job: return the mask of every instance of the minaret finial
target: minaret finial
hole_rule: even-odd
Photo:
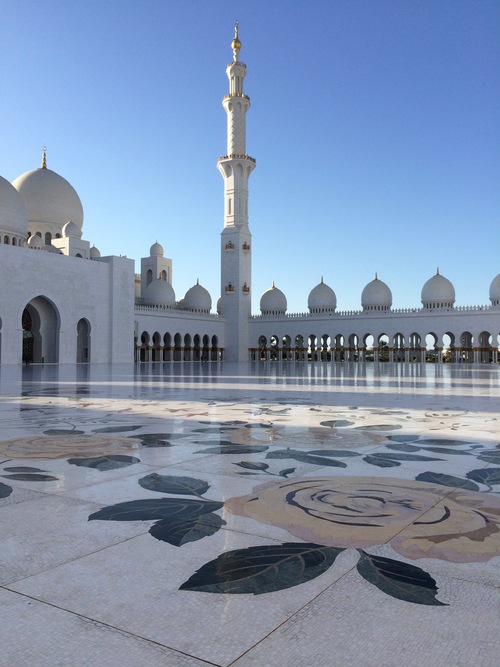
[[[41,168],[43,169],[47,169],[47,165],[46,156],[47,147],[43,145],[42,150],[43,151],[42,158],[42,163]]]
[[[238,62],[239,58],[239,52],[242,46],[238,36],[239,24],[238,20],[235,20],[235,29],[234,38],[231,45],[233,52],[233,58],[234,62]]]

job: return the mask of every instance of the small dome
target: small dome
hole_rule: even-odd
[[[185,305],[185,301],[184,297],[177,302],[176,307],[179,309],[184,309]]]
[[[361,297],[361,304],[364,311],[385,311],[390,310],[392,303],[392,293],[388,286],[383,281],[379,280],[376,273],[375,279],[367,284],[363,290]]]
[[[221,315],[221,304],[222,300],[220,296],[217,301],[216,309],[218,314]]]
[[[81,238],[82,234],[80,228],[71,221],[69,221],[62,227],[62,236],[65,237]]]
[[[150,256],[156,256],[163,257],[164,253],[164,249],[163,249],[162,245],[157,242],[156,242],[151,246],[150,251]]]
[[[43,245],[43,249],[51,253],[58,254],[63,254],[62,251],[53,245],[51,244],[45,244],[47,245]]]
[[[425,283],[422,289],[421,296],[421,300],[424,307],[428,309],[433,308],[452,308],[455,301],[455,290],[451,282],[446,278],[440,274],[438,269],[436,274]]]
[[[500,306],[500,273],[492,281],[490,286],[489,295],[492,305],[496,306]]]
[[[265,291],[262,295],[260,301],[260,307],[262,315],[276,315],[280,316],[285,314],[287,309],[287,300],[283,292],[277,288],[276,288],[273,281],[272,287]]]
[[[80,199],[72,186],[62,176],[51,170],[44,168],[39,168],[23,174],[13,181],[13,185],[18,191],[22,197],[28,210],[28,228],[33,234],[37,231],[50,232],[54,237],[56,233],[62,233],[63,226],[70,220],[81,230],[83,223],[83,209]]]
[[[185,309],[209,313],[212,305],[212,300],[208,291],[199,284],[197,280],[197,284],[190,288],[186,293],[183,300],[183,306]]]
[[[89,253],[90,259],[95,260],[100,258],[101,256],[101,254],[97,247],[96,248],[95,245],[91,247]]]
[[[149,284],[146,288],[143,297],[144,303],[150,305],[175,306],[175,293],[172,286],[168,281],[161,279],[156,279]]]
[[[320,313],[330,314],[334,313],[337,303],[335,292],[326,284],[324,283],[322,278],[320,283],[315,287],[311,291],[308,298],[308,307],[311,314],[322,314]]]
[[[21,237],[23,241],[27,239],[28,225],[28,213],[24,201],[16,189],[4,178],[0,176],[0,231],[2,235],[17,236]]]
[[[30,248],[36,249],[40,249],[44,248],[44,243],[41,238],[37,235],[33,235],[28,239],[27,244]]]

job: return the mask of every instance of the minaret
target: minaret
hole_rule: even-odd
[[[229,93],[223,97],[223,106],[227,115],[227,155],[219,157],[217,166],[224,179],[224,228],[221,235],[221,314],[226,320],[225,349],[225,360],[230,361],[245,361],[249,359],[248,346],[248,326],[251,310],[251,235],[248,224],[248,179],[256,164],[256,160],[246,154],[246,113],[250,106],[250,99],[242,90],[247,66],[238,59],[241,45],[238,35],[238,25],[236,21],[234,38],[232,42],[233,62],[228,64],[226,71],[229,81]]]

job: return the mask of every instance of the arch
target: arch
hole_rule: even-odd
[[[282,346],[282,359],[288,361],[292,359],[291,342],[291,337],[288,335],[286,335],[282,337],[281,348]]]
[[[152,354],[152,361],[161,361],[162,356],[161,343],[161,335],[157,330],[153,335],[152,341],[153,345]]]
[[[168,332],[164,334],[163,341],[163,361],[170,361],[172,358],[172,335]]]
[[[220,358],[220,354],[218,338],[216,335],[213,335],[211,341],[212,346],[211,351],[211,360],[214,361],[218,360]]]
[[[343,361],[345,353],[344,346],[344,336],[341,334],[337,334],[334,339],[335,346],[334,349],[334,361]]]
[[[493,359],[493,350],[492,346],[493,338],[489,331],[483,331],[478,335],[477,354],[477,361],[480,363],[490,363]]]
[[[265,361],[267,360],[267,338],[263,335],[259,337],[259,350],[260,360]]]
[[[455,336],[453,333],[448,331],[442,336],[443,352],[443,361],[453,363],[456,361],[456,357]]]
[[[201,338],[199,334],[195,334],[193,340],[193,360],[196,361],[200,361],[202,360],[201,351]]]
[[[4,235],[4,244],[9,244],[9,242],[10,240],[8,235]]]
[[[90,354],[90,336],[91,328],[90,324],[86,318],[81,318],[77,324],[77,352],[76,359],[77,363],[89,363],[91,359]]]
[[[23,348],[23,363],[58,363],[59,353],[60,315],[54,304],[44,296],[36,296],[25,307],[22,314]]]
[[[428,332],[425,337],[425,361],[432,363],[441,363],[443,360],[443,348],[439,346],[439,340],[437,335],[433,332]]]
[[[174,341],[173,358],[174,361],[181,361],[182,359],[182,338],[180,333],[176,333],[174,337]]]
[[[160,274],[160,276],[159,276],[161,280],[167,281],[167,273],[165,269],[163,269]]]
[[[328,334],[323,334],[321,338],[321,348],[320,355],[322,361],[330,361],[330,353],[331,339]]]
[[[190,334],[185,334],[184,339],[184,355],[183,357],[184,361],[191,361],[192,357],[192,339]]]
[[[148,269],[146,275],[146,286],[150,285],[153,279],[153,274],[151,269]]]
[[[12,245],[15,246],[17,245],[17,240],[14,236],[12,239]]]
[[[317,359],[318,352],[317,351],[317,339],[316,335],[312,334],[311,333],[308,337],[308,359],[311,361],[316,361]]]
[[[378,336],[377,343],[377,347],[375,350],[375,361],[385,362],[389,361],[389,338],[387,334],[382,333]]]
[[[458,360],[459,363],[471,363],[474,361],[473,350],[473,336],[469,331],[465,331],[460,335],[460,339],[459,346],[460,346]]]
[[[150,337],[148,332],[144,331],[141,335],[140,361],[142,362],[149,361],[149,347]]]
[[[44,237],[44,241],[45,245],[51,245],[52,238],[52,234],[50,232],[46,232]]]

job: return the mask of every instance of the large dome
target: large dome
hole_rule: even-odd
[[[55,172],[43,167],[25,173],[14,180],[13,185],[21,195],[28,210],[28,228],[32,235],[39,231],[43,235],[48,232],[54,237],[57,234],[62,235],[62,227],[71,220],[81,231],[83,224],[83,208],[79,197],[74,188],[65,179]]]
[[[451,282],[446,278],[440,274],[438,269],[436,274],[425,283],[422,289],[421,296],[421,301],[425,309],[446,308],[452,308],[455,301],[455,290]]]
[[[208,291],[197,282],[197,284],[190,288],[186,293],[183,300],[183,307],[186,309],[201,312],[209,313],[212,305],[212,300]]]
[[[285,315],[287,308],[287,300],[283,292],[277,288],[276,288],[273,281],[272,287],[265,291],[262,295],[260,301],[260,307],[262,315]]]
[[[390,309],[392,305],[392,294],[390,288],[383,281],[379,280],[376,273],[375,279],[366,285],[361,296],[361,304],[364,311],[386,311]]]
[[[311,291],[308,298],[308,307],[311,314],[333,314],[336,308],[337,302],[335,292],[329,286],[324,283],[322,278],[320,283],[315,287]]]
[[[492,281],[490,286],[489,295],[491,302],[493,306],[500,306],[500,273]]]
[[[161,279],[156,279],[149,284],[145,289],[144,300],[145,304],[151,305],[174,306],[175,304],[175,293],[172,286],[168,281]]]
[[[8,241],[11,245],[14,238],[17,246],[25,241],[27,237],[28,227],[28,213],[23,200],[16,189],[4,178],[0,176],[0,231],[2,244],[6,241],[5,236],[9,236]]]

